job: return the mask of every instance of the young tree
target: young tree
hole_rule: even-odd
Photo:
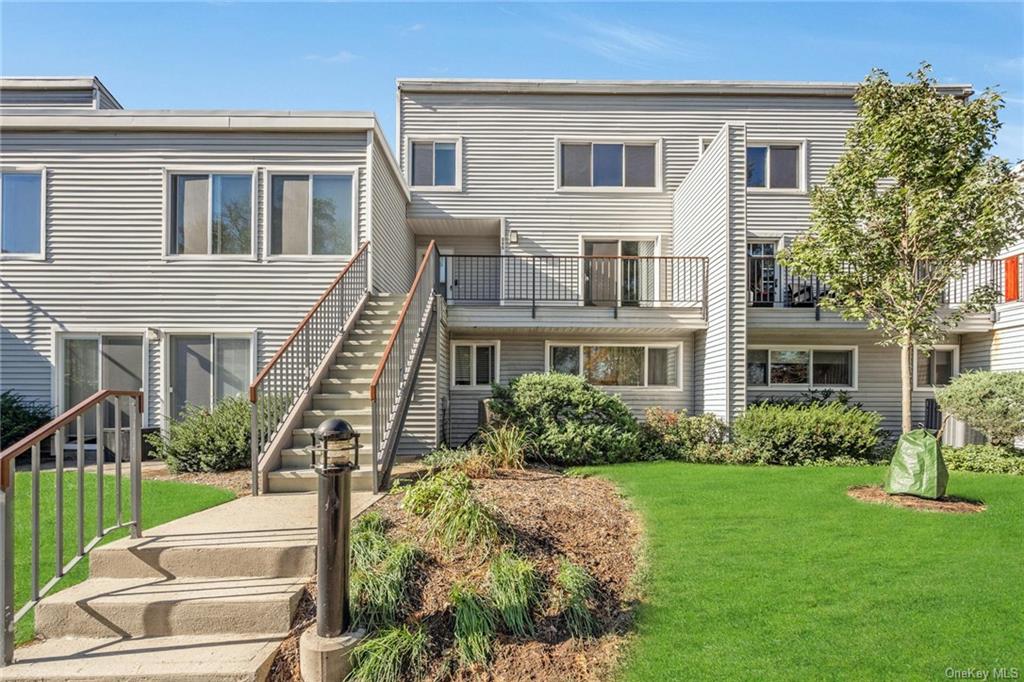
[[[927,354],[966,313],[988,309],[1000,295],[994,285],[977,286],[962,305],[952,311],[943,311],[946,285],[983,259],[992,258],[1011,243],[1020,229],[1024,208],[1021,192],[1004,160],[988,155],[1000,125],[997,114],[1003,103],[999,95],[989,89],[969,101],[941,92],[925,63],[906,84],[894,83],[884,71],[873,70],[854,94],[859,116],[847,134],[845,153],[828,174],[825,184],[811,189],[811,229],[782,254],[781,262],[799,275],[816,275],[827,291],[820,305],[839,310],[845,319],[866,320],[868,328],[880,331],[882,344],[901,347],[902,430],[911,430],[911,368],[913,347]]]

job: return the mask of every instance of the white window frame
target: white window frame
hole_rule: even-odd
[[[172,420],[171,413],[172,380],[171,341],[174,336],[191,336],[208,335],[212,337],[213,360],[215,363],[215,337],[228,338],[247,338],[250,342],[249,382],[256,376],[258,363],[258,330],[253,328],[244,328],[230,327],[210,329],[208,328],[173,327],[160,329],[161,373],[161,429],[165,430]],[[211,373],[210,392],[211,405],[215,403],[214,395],[216,365]]]
[[[40,200],[39,251],[30,253],[4,253],[0,250],[0,261],[46,261],[47,212],[48,170],[45,166],[37,165],[0,165],[0,221],[2,221],[2,175],[6,173],[35,174],[40,175]]]
[[[619,284],[616,303],[620,308],[622,303],[622,289],[621,285],[622,273],[622,241],[655,241],[655,258],[660,258],[662,254],[662,240],[660,234],[648,233],[642,233],[623,235],[617,233],[612,235],[590,234],[580,233],[578,237],[578,255],[580,256],[577,276],[580,287],[578,293],[579,298],[578,307],[585,307],[585,261],[583,257],[585,253],[585,243],[596,241],[616,241],[618,245],[618,270],[617,275]],[[654,274],[655,299],[651,307],[661,307],[664,303],[661,298],[662,291],[661,282],[661,267],[655,267]]]
[[[492,383],[481,384],[476,382],[476,366],[477,360],[476,347],[481,346],[493,346],[495,358],[494,379],[493,383],[500,384],[501,380],[500,362],[501,354],[501,340],[464,340],[462,341],[452,341],[450,345],[450,387],[454,390],[470,390],[490,387]],[[457,347],[471,347],[471,378],[473,383],[466,385],[456,385],[455,352]]]
[[[258,169],[250,166],[240,167],[219,167],[204,166],[200,167],[169,167],[164,169],[164,221],[162,253],[164,260],[218,260],[255,261],[257,257],[258,231]],[[251,175],[250,198],[250,252],[245,254],[217,254],[212,252],[213,244],[212,228],[213,214],[212,204],[213,186],[212,175]],[[207,234],[207,254],[177,254],[172,252],[174,241],[172,236],[175,228],[173,223],[174,211],[173,202],[174,196],[173,185],[174,177],[180,175],[206,175],[209,179],[207,206],[208,215]]]
[[[759,350],[768,351],[768,371],[766,377],[767,383],[763,385],[748,384],[748,390],[755,391],[792,391],[827,390],[853,392],[858,391],[859,381],[859,345],[780,345],[776,344],[758,345],[747,345],[746,351]],[[851,351],[851,385],[817,384],[813,383],[814,350],[823,351]],[[809,353],[808,378],[808,383],[800,384],[774,384],[771,380],[771,351],[803,351]],[[744,355],[744,370],[746,374],[747,357]]]
[[[952,366],[951,380],[960,374],[960,346],[953,344],[937,344],[931,349],[934,351],[952,351]],[[933,393],[936,387],[931,384],[923,386],[919,386],[918,381],[918,350],[915,346],[912,360],[913,364],[912,379],[913,390],[922,392]]]
[[[641,137],[616,137],[612,138],[590,137],[555,137],[554,142],[555,170],[554,181],[554,190],[559,193],[614,193],[653,194],[663,192],[664,149],[663,138]],[[561,170],[562,148],[563,144],[618,144],[623,145],[623,186],[616,187],[602,186],[563,186],[561,182]],[[625,187],[625,145],[654,145],[655,169],[655,185],[651,187]],[[593,150],[591,150],[591,184],[593,181]]]
[[[56,397],[55,401],[61,413],[73,406],[65,405],[64,388],[64,342],[69,339],[89,339],[98,341],[98,351],[100,355],[100,382],[102,378],[102,336],[142,336],[142,374],[143,410],[142,426],[150,424],[150,337],[148,328],[112,327],[59,329],[55,327],[51,330],[51,346],[52,351],[51,364],[52,369],[51,380],[51,395]]]
[[[577,340],[562,341],[558,340],[545,340],[544,369],[545,373],[551,373],[551,347],[577,347],[579,354],[579,372],[578,376],[586,381],[586,377],[583,368],[583,347],[639,347],[644,349],[644,359],[642,373],[643,383],[638,385],[594,385],[600,388],[617,390],[626,389],[641,389],[659,391],[678,391],[682,389],[685,381],[684,377],[683,342],[666,342],[630,343],[610,341],[588,342],[581,342]],[[653,348],[661,348],[676,349],[677,355],[677,383],[673,385],[649,385],[648,373],[649,350]]]
[[[767,147],[765,171],[765,187],[751,187],[744,185],[748,193],[758,193],[781,194],[802,195],[807,193],[808,181],[809,153],[808,155],[809,144],[807,138],[753,138],[747,140],[746,147],[744,151],[744,168],[746,168],[746,149],[753,147]],[[770,175],[771,157],[771,148],[773,146],[798,146],[798,166],[796,175],[798,184],[797,188],[772,188]]]
[[[263,174],[263,253],[266,261],[349,260],[359,248],[360,168],[353,166],[335,166],[319,168],[281,166],[265,168]],[[351,176],[352,182],[351,252],[347,254],[311,254],[313,242],[313,202],[312,197],[313,187],[312,176],[342,176]],[[272,191],[272,178],[277,175],[302,175],[309,176],[309,214],[307,220],[307,254],[271,254],[272,236],[272,218],[271,213]]]
[[[406,181],[411,189],[435,192],[461,192],[463,184],[463,138],[459,136],[438,137],[406,136],[404,141],[406,165]],[[414,143],[428,143],[432,144],[433,164],[433,175],[436,179],[436,154],[433,150],[433,146],[437,143],[455,143],[455,185],[413,185],[413,157],[412,152]]]
[[[714,141],[716,136],[698,136],[697,141],[697,145],[698,159],[700,159],[706,152],[705,146],[709,147]]]

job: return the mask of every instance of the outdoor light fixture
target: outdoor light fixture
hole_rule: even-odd
[[[322,422],[317,428],[313,437],[314,445],[308,449],[311,456],[311,466],[320,473],[348,470],[358,467],[359,435],[347,421],[339,418],[331,418]]]
[[[509,244],[518,244],[519,236],[517,230],[512,229],[508,231],[507,235]]]

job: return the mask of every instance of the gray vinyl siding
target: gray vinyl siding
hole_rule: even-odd
[[[414,237],[406,223],[406,212],[407,204],[400,182],[387,158],[388,152],[381,147],[387,141],[375,140],[372,146],[372,160],[371,167],[373,192],[371,212],[372,218],[372,242],[370,247],[373,259],[373,285],[376,292],[399,293],[408,291],[416,267]]]
[[[430,327],[423,356],[417,371],[414,386],[397,451],[399,455],[423,455],[433,449],[439,443],[438,422],[438,342],[437,313]]]
[[[57,109],[92,109],[97,107],[93,88],[84,87],[76,89],[20,89],[0,88],[0,108],[7,109],[34,109],[38,108]],[[104,106],[103,108],[119,108],[115,106]]]
[[[360,239],[366,239],[366,133],[264,133],[4,132],[0,163],[42,165],[46,167],[46,262],[3,261],[0,384],[37,399],[56,402],[58,396],[51,396],[55,331],[159,330],[165,334],[149,344],[149,419],[163,413],[164,363],[160,355],[167,333],[176,330],[259,330],[255,363],[262,366],[349,258],[266,260],[263,249],[265,231],[263,167],[291,167],[303,171],[344,166],[358,169],[357,221]],[[255,183],[258,257],[250,260],[206,259],[170,260],[163,257],[165,167],[260,169]]]

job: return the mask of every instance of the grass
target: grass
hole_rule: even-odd
[[[489,572],[489,590],[491,599],[507,630],[516,636],[524,637],[534,632],[532,613],[541,598],[542,586],[540,578],[533,563],[507,550],[495,556],[491,562]]]
[[[560,562],[556,583],[561,591],[560,602],[561,617],[574,638],[582,639],[592,637],[598,631],[598,624],[590,610],[589,604],[593,596],[594,581],[586,569],[563,558]]]
[[[413,544],[408,542],[394,543],[385,535],[386,523],[378,512],[367,512],[354,523],[351,539],[352,565],[350,604],[355,625],[373,630],[397,624],[401,612],[408,606],[408,590],[411,572],[421,555],[421,551]]]
[[[589,469],[617,483],[645,518],[649,562],[645,603],[638,612],[638,638],[620,677],[626,680],[700,679],[943,679],[947,669],[1024,667],[1024,517],[1024,486],[1017,477],[951,472],[949,494],[983,500],[989,508],[980,514],[938,514],[857,502],[844,494],[849,485],[879,483],[885,470],[879,467],[833,468],[734,467],[663,462]]]
[[[497,468],[506,469],[523,469],[526,448],[529,444],[529,440],[525,431],[513,425],[506,425],[483,432],[482,449],[488,453],[493,463]]]
[[[422,628],[418,625],[412,627],[400,626],[389,628],[362,642],[352,652],[352,670],[346,680],[354,682],[397,682],[402,679],[418,677],[425,667],[428,651],[428,639]]]
[[[460,545],[488,549],[500,540],[501,528],[498,523],[498,513],[495,508],[474,498],[471,492],[472,483],[465,473],[452,470],[444,470],[421,479],[405,490],[402,507],[407,512],[423,517],[428,521],[428,534],[446,549],[451,550]]]
[[[460,658],[465,664],[484,663],[490,657],[496,630],[496,619],[491,605],[484,596],[475,589],[464,582],[458,582],[452,587],[451,598],[454,614],[454,626],[455,644]]]
[[[214,487],[170,481],[144,480],[142,486],[142,516],[144,529],[229,501],[235,497],[232,492]],[[28,601],[30,594],[31,566],[31,472],[18,472],[15,476],[15,600],[17,609]],[[56,539],[54,535],[56,526],[55,490],[56,476],[53,472],[43,472],[40,479],[40,588],[55,575]],[[65,565],[77,552],[77,474],[64,473],[63,552]],[[96,530],[98,513],[96,501],[97,483],[95,474],[86,474],[84,487],[85,543],[89,542]],[[104,527],[115,524],[115,476],[104,476]],[[88,557],[86,557],[53,588],[50,593],[72,586],[88,577]],[[22,643],[34,637],[34,613],[29,613],[16,624],[16,643]],[[130,500],[128,478],[122,481],[123,520],[128,520]],[[104,538],[103,543],[127,536],[128,529],[113,532]]]

